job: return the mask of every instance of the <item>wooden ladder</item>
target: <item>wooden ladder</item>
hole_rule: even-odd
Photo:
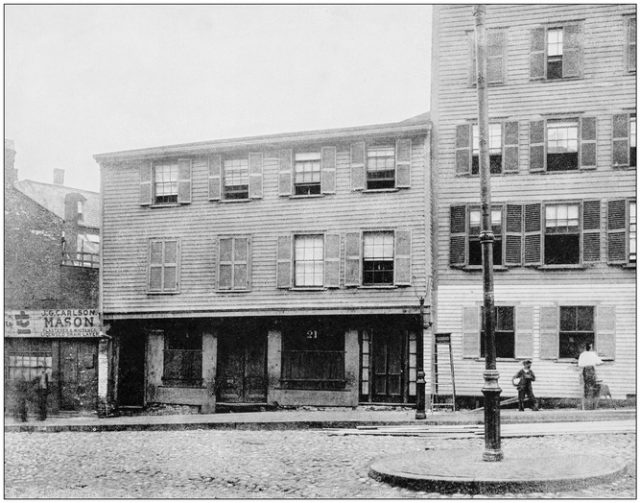
[[[434,353],[433,359],[435,380],[434,381],[434,394],[432,404],[433,410],[442,409],[450,409],[455,412],[456,410],[456,400],[455,377],[454,366],[451,342],[451,333],[434,333],[435,340],[433,349]],[[440,357],[440,347],[444,347],[448,352],[448,366],[446,359]]]

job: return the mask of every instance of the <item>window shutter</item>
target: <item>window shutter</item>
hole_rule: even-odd
[[[563,78],[572,77],[579,77],[582,72],[582,34],[581,25],[576,24],[565,26],[563,36],[563,57],[562,66]]]
[[[616,315],[615,310],[615,306],[606,306],[598,306],[597,313],[597,322],[596,351],[601,358],[611,360],[615,359],[616,334],[615,325],[615,321]]]
[[[321,185],[322,193],[327,194],[335,194],[336,190],[336,147],[321,147]]]
[[[525,224],[525,245],[524,260],[525,266],[541,265],[541,204],[535,203],[525,205],[525,214],[524,218]]]
[[[467,38],[469,53],[468,82],[470,86],[476,85],[476,59],[475,36],[474,31],[467,32]]]
[[[351,180],[351,189],[354,191],[364,190],[366,174],[365,169],[365,141],[350,144],[350,158]]]
[[[395,248],[394,255],[395,260],[394,269],[395,283],[396,285],[405,286],[411,285],[411,231],[395,231]]]
[[[450,254],[449,261],[451,266],[464,266],[466,262],[466,244],[467,240],[466,229],[466,205],[461,205],[459,206],[451,206],[450,211]]]
[[[626,200],[613,200],[608,202],[607,223],[608,251],[608,264],[625,264],[627,261],[627,255],[626,244],[627,240],[626,217]]]
[[[324,239],[325,243],[324,285],[326,288],[339,288],[340,284],[340,234],[326,234]]]
[[[147,161],[143,161],[139,168],[140,172],[140,205],[145,206],[151,205],[152,201],[152,166],[151,162]]]
[[[191,159],[178,159],[178,202],[181,204],[187,204],[191,203]]]
[[[469,174],[471,171],[471,124],[462,124],[457,126],[456,127],[456,175],[465,174]]]
[[[583,220],[582,224],[583,236],[583,262],[586,263],[600,262],[601,209],[600,200],[594,201],[585,201],[583,204]]]
[[[292,192],[293,174],[292,176],[293,162],[293,153],[291,149],[280,150],[279,188],[279,196],[290,196]]]
[[[359,232],[346,234],[345,251],[345,286],[359,286],[361,281],[361,275],[360,271],[361,261],[361,237]]]
[[[223,290],[228,290],[232,288],[233,266],[233,238],[219,238],[218,261],[218,289]]]
[[[510,266],[518,266],[522,264],[522,205],[512,204],[506,204],[506,248],[505,265]]]
[[[234,238],[233,273],[233,288],[237,290],[245,290],[249,289],[250,279],[250,239],[245,237]]]
[[[581,133],[580,142],[580,168],[585,169],[595,169],[597,164],[596,144],[597,142],[597,123],[595,117],[583,117],[580,121],[580,129]]]
[[[545,52],[546,43],[545,42],[545,27],[540,27],[531,30],[530,37],[530,48],[529,61],[530,79],[544,79],[546,75]]]
[[[221,196],[221,178],[222,160],[220,155],[213,155],[209,157],[209,200],[220,200]]]
[[[396,188],[409,188],[411,184],[411,161],[412,143],[411,139],[398,139],[396,142]]]
[[[487,83],[502,83],[504,80],[505,56],[504,58],[505,48],[505,30],[489,30],[487,33]]]
[[[529,168],[530,172],[545,171],[546,151],[545,135],[546,127],[545,120],[541,120],[539,121],[531,121],[529,124],[530,149]]]
[[[546,307],[540,307],[540,359],[554,359],[558,358],[559,350],[558,308],[557,306]]]
[[[480,355],[480,327],[479,320],[480,318],[478,306],[463,306],[463,357],[474,358],[478,358]]]
[[[533,357],[533,307],[522,307],[518,306],[516,312],[515,354],[516,358],[529,358]]]
[[[249,171],[249,197],[255,199],[263,198],[263,154],[259,152],[257,153],[250,153],[248,157]]]
[[[636,26],[637,22],[635,17],[628,19],[627,34],[627,70],[630,72],[636,72],[636,55],[637,51],[636,49],[637,45],[636,38]]]
[[[614,167],[619,166],[629,166],[629,123],[627,114],[619,114],[613,116],[612,123],[612,162]]]
[[[279,236],[277,242],[277,288],[291,288],[292,250],[292,238],[289,234],[283,236]]]
[[[515,121],[504,123],[504,172],[509,173],[517,173],[519,168],[519,123]]]

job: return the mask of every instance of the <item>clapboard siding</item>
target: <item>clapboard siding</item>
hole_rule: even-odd
[[[417,308],[418,300],[413,286],[390,289],[344,289],[344,237],[347,232],[382,229],[411,231],[412,284],[424,291],[426,272],[430,267],[426,253],[429,246],[425,232],[425,182],[428,175],[424,135],[412,136],[411,167],[411,187],[393,192],[370,193],[352,192],[351,184],[349,143],[342,141],[329,144],[337,147],[336,194],[307,198],[291,198],[278,196],[279,154],[271,148],[251,148],[245,152],[263,152],[263,198],[239,202],[210,201],[208,191],[208,165],[205,157],[192,157],[192,203],[187,205],[168,207],[144,207],[139,205],[139,175],[137,162],[122,163],[115,167],[102,165],[104,209],[102,248],[103,260],[103,307],[106,317],[111,313],[221,312],[226,313],[268,310],[343,309],[392,309]],[[314,292],[276,289],[277,236],[298,232],[336,233],[341,235],[341,288]],[[217,259],[217,238],[222,235],[246,235],[251,237],[251,290],[245,293],[216,291]],[[179,293],[174,295],[150,295],[146,294],[148,239],[163,237],[179,238],[181,246]]]
[[[520,267],[494,272],[496,302],[534,307],[534,370],[538,378],[533,388],[539,396],[580,396],[576,365],[539,359],[539,306],[555,304],[576,305],[587,303],[598,305],[614,305],[616,309],[616,361],[599,369],[599,374],[610,386],[615,397],[623,399],[626,393],[635,393],[635,270],[607,265],[606,211],[609,200],[635,198],[636,170],[612,168],[612,115],[622,113],[634,113],[636,105],[635,74],[627,72],[625,44],[627,16],[635,13],[635,5],[487,5],[486,27],[506,30],[505,83],[488,86],[489,121],[517,121],[519,142],[518,173],[491,176],[492,204],[600,200],[600,261],[579,270],[548,270]],[[451,205],[480,204],[480,181],[478,176],[456,175],[455,126],[477,120],[477,90],[469,81],[470,58],[467,34],[475,29],[471,5],[450,5],[434,7],[434,30],[432,104],[434,149],[433,168],[436,175],[433,240],[434,275],[437,279],[434,303],[436,331],[453,332],[457,392],[461,394],[481,395],[483,362],[462,358],[462,308],[482,303],[482,271],[464,271],[449,266],[450,210]],[[554,117],[596,117],[596,169],[570,172],[530,173],[529,122]],[[531,81],[529,75],[530,30],[542,24],[581,21],[583,37],[582,77],[550,81]],[[509,380],[522,365],[517,361],[498,361],[504,396],[513,396],[517,393]],[[428,347],[425,362],[430,363]]]
[[[533,307],[534,315],[533,333],[534,353],[534,371],[537,377],[534,387],[536,395],[545,397],[580,396],[579,375],[576,363],[539,359],[540,349],[540,323],[539,312],[541,306],[562,305],[615,305],[616,335],[624,335],[616,338],[616,349],[615,360],[598,367],[598,374],[610,387],[614,398],[625,398],[626,394],[636,393],[635,387],[636,345],[635,337],[625,336],[635,333],[636,314],[635,295],[635,282],[628,281],[624,284],[610,282],[594,284],[592,288],[586,290],[583,285],[557,282],[541,285],[528,285],[526,291],[516,285],[495,284],[495,302],[499,305],[514,305],[517,319],[519,306]],[[483,380],[484,359],[463,358],[462,347],[463,311],[464,306],[479,305],[482,299],[482,286],[479,280],[475,285],[440,286],[437,296],[438,312],[438,331],[451,332],[456,381],[456,391],[462,395],[481,395]],[[497,365],[504,396],[516,396],[517,392],[510,382],[511,378],[521,367],[521,361],[499,359]],[[430,361],[429,354],[425,354],[425,368],[429,368]]]

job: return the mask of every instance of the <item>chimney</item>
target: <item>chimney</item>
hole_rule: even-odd
[[[5,187],[13,187],[13,185],[17,180],[17,171],[15,168],[15,157],[16,153],[14,145],[14,141],[5,138],[4,143],[4,152],[5,174],[4,178],[5,182]]]
[[[64,169],[56,168],[54,168],[53,173],[53,183],[56,185],[64,185]]]

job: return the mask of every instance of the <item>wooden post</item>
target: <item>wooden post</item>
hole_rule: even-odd
[[[416,412],[415,419],[426,419],[425,408],[425,384],[424,361],[424,297],[420,297],[419,329],[416,335]]]
[[[498,382],[499,375],[496,369],[494,293],[493,282],[493,245],[495,238],[492,231],[491,217],[490,159],[488,146],[489,130],[488,107],[488,97],[486,85],[487,62],[486,51],[486,36],[484,23],[486,5],[477,5],[472,8],[475,21],[475,33],[479,127],[479,161],[481,188],[482,227],[480,237],[482,251],[484,308],[483,323],[485,342],[485,364],[483,393],[485,398],[484,416],[485,422],[485,449],[483,453],[483,461],[501,461],[503,457],[500,435],[500,388]]]

